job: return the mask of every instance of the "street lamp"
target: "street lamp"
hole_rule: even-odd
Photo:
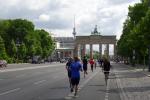
[[[133,58],[132,65],[135,66],[135,50],[133,50]]]
[[[148,63],[149,67],[148,70],[150,73],[150,44],[148,48],[149,59],[147,60],[149,60]]]

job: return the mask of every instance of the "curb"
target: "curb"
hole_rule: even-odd
[[[143,69],[145,70],[141,69],[133,69],[137,72],[140,72],[147,76],[148,77],[150,77],[150,72],[148,72],[148,69]]]
[[[150,71],[149,74],[144,72],[149,72],[148,71],[149,70],[145,68],[143,72],[143,69],[138,69],[140,68],[133,67],[129,65],[126,65],[133,70],[138,71],[136,72],[141,72],[142,73],[148,77],[150,77]],[[146,71],[145,71],[145,70],[146,70]]]

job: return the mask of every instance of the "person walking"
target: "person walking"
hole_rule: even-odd
[[[94,60],[92,57],[89,62],[91,67],[91,71],[93,72]]]
[[[75,96],[77,95],[78,86],[80,81],[80,71],[82,71],[82,65],[78,57],[74,57],[74,61],[71,65],[70,67],[71,71],[71,81],[72,87],[71,88],[71,92],[75,91],[74,97]]]
[[[70,67],[73,61],[73,58],[70,57],[67,62],[66,65],[66,69],[68,73],[69,82],[70,84],[70,89],[71,87],[71,68]]]
[[[100,59],[100,67],[104,66],[103,65],[103,59]]]
[[[109,77],[110,67],[111,67],[110,62],[108,59],[104,58],[103,63],[103,70],[105,77],[105,82],[107,86],[107,81]]]
[[[84,77],[85,79],[85,75],[89,73],[87,73],[87,68],[88,62],[86,57],[84,55],[83,61],[82,59],[84,73]]]

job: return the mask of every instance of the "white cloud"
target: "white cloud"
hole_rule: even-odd
[[[45,14],[41,14],[39,17],[39,20],[42,21],[49,21],[50,20],[50,16]]]
[[[75,14],[76,18],[76,27],[78,35],[89,35],[93,29],[96,23],[98,26],[98,30],[104,35],[117,35],[118,39],[121,34],[122,30],[122,25],[124,21],[126,18],[128,11],[128,6],[131,5],[135,4],[136,2],[140,2],[140,0],[4,0],[0,0],[0,18],[5,18],[3,19],[12,18],[25,18],[30,20],[34,22],[35,26],[38,28],[43,28],[49,30],[54,33],[58,36],[72,36],[72,31],[74,16]]]

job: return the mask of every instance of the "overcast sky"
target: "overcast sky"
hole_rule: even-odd
[[[48,31],[53,33],[56,36],[72,36],[72,31],[74,20],[74,16],[75,14],[76,22],[76,27],[77,35],[90,35],[93,30],[96,24],[97,26],[98,24],[98,31],[100,31],[102,35],[117,35],[118,39],[122,32],[122,25],[127,16],[128,10],[128,6],[129,6],[141,1],[139,0],[0,0],[0,18],[3,19],[7,19],[9,18],[13,19],[20,18],[27,19],[33,22],[34,23],[36,28],[42,28]]]

